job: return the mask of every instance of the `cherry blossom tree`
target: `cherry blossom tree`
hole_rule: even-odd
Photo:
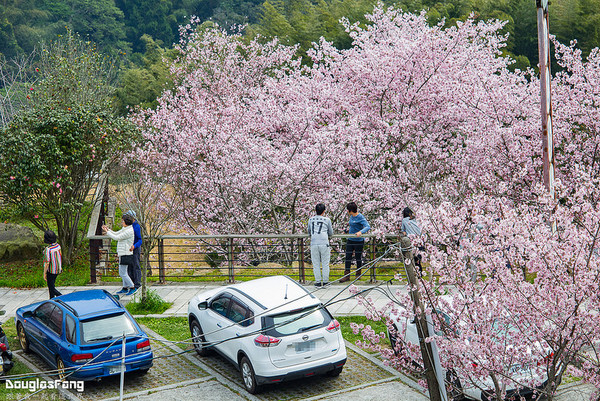
[[[437,203],[430,197],[422,199],[422,220],[429,237],[427,248],[429,275],[438,279],[419,283],[429,299],[428,305],[441,335],[435,335],[444,368],[460,370],[467,379],[461,386],[481,386],[486,377],[492,378],[493,388],[482,388],[498,399],[504,399],[507,387],[538,387],[537,396],[552,399],[565,374],[576,374],[598,387],[598,342],[600,335],[596,324],[599,301],[598,236],[600,229],[598,210],[597,122],[594,118],[597,103],[598,57],[595,50],[584,63],[578,50],[556,43],[558,58],[565,70],[554,79],[555,97],[557,199],[549,199],[541,185],[541,151],[534,146],[537,118],[522,116],[492,137],[482,137],[486,148],[495,152],[478,153],[484,148],[469,146],[464,153],[484,167],[475,176],[477,180],[461,197],[447,196],[453,192],[438,192],[442,201]],[[394,365],[412,369],[420,357],[418,348],[407,346],[397,350],[398,355],[380,346],[381,333],[363,328],[364,346],[379,350]],[[385,309],[369,312],[374,319],[387,319],[393,333],[394,329],[387,316],[397,307],[392,301]],[[455,169],[456,181],[469,179],[470,170]],[[413,319],[411,299],[397,295],[408,306],[403,314]],[[515,372],[524,368],[531,376],[515,378]],[[451,319],[445,322],[435,310],[444,310]],[[508,169],[493,166],[500,160]]]
[[[345,24],[354,44],[349,50],[339,50],[323,39],[307,53],[313,64],[302,65],[293,47],[282,46],[278,41],[244,41],[240,35],[230,35],[213,26],[185,27],[178,50],[182,56],[171,67],[176,87],[162,95],[157,110],[135,116],[146,137],[138,157],[148,176],[169,183],[182,201],[180,221],[187,221],[190,231],[218,233],[301,233],[314,204],[323,201],[334,211],[334,222],[341,226],[344,203],[354,199],[379,231],[395,231],[405,205],[415,206],[427,237],[414,239],[414,244],[426,246],[427,275],[434,279],[421,281],[429,311],[447,310],[451,321],[434,319],[443,336],[437,335],[444,368],[464,371],[470,386],[480,386],[485,377],[491,379],[490,397],[502,398],[510,387],[537,387],[538,394],[552,398],[564,375],[576,371],[591,383],[598,383],[596,347],[600,334],[594,320],[598,305],[598,211],[597,114],[600,55],[594,50],[585,63],[576,48],[557,44],[557,54],[565,70],[554,78],[557,199],[549,199],[540,185],[542,173],[539,114],[539,83],[533,71],[510,71],[511,60],[501,56],[506,39],[500,32],[503,22],[466,20],[450,27],[428,25],[424,14],[416,15],[378,6],[367,18],[367,26]],[[393,366],[413,368],[418,352],[407,344],[398,354],[380,347],[381,334],[364,328],[365,346],[376,347]],[[387,320],[397,305],[392,301],[386,309],[369,311],[369,317]],[[533,373],[514,382],[517,367]],[[395,299],[410,305],[399,293]]]

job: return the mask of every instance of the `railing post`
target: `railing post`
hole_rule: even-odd
[[[228,240],[228,282],[230,283],[234,283],[235,281],[234,264],[234,240],[231,236]]]
[[[158,241],[158,254],[159,276],[159,283],[164,284],[166,281],[165,273],[164,256],[164,239],[160,238]]]
[[[371,263],[370,274],[370,282],[372,283],[376,282],[376,268],[375,263]],[[376,246],[375,237],[373,237],[371,243],[371,261],[374,261],[376,257]]]
[[[298,242],[299,246],[299,281],[301,284],[305,284],[305,275],[304,254],[304,238],[300,237]]]
[[[96,240],[89,240],[90,273],[90,284],[97,284],[97,279],[96,262],[99,252],[98,241]]]

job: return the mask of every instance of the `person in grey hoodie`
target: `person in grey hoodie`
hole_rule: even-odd
[[[315,206],[316,215],[310,218],[308,222],[308,233],[311,239],[311,258],[313,266],[313,271],[315,279],[315,286],[320,287],[329,283],[330,244],[329,246],[329,240],[333,234],[333,230],[331,221],[328,217],[324,217],[323,214],[326,208],[324,204],[320,203]]]

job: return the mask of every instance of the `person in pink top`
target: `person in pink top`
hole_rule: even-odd
[[[57,236],[53,231],[47,230],[44,234],[44,243],[48,244],[44,251],[44,280],[46,281],[48,286],[50,299],[54,297],[62,295],[55,287],[55,282],[57,277],[62,271],[62,259],[61,248],[57,241]]]

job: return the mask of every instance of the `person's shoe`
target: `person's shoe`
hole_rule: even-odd
[[[315,282],[314,286],[317,287],[321,287],[322,285],[322,283],[320,282]]]
[[[340,279],[339,282],[341,283],[348,282],[350,279],[349,275],[346,275]]]
[[[126,295],[129,296],[130,296],[136,293],[139,290],[136,288],[130,288]]]
[[[116,294],[124,294],[128,293],[129,289],[123,288],[121,290],[116,292]]]

